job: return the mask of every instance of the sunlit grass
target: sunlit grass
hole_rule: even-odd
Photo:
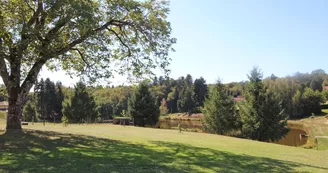
[[[25,126],[24,133],[12,132],[0,135],[0,172],[8,173],[15,172],[59,172],[63,173],[68,172],[162,172],[256,172],[328,172],[328,152],[311,150],[274,144],[201,133],[179,132],[175,130],[166,130],[104,124],[98,125],[71,125],[64,127],[60,124],[49,123],[44,126],[40,124]],[[4,128],[4,123],[0,121],[0,128]]]

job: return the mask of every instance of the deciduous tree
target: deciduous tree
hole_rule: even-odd
[[[167,20],[168,8],[168,1],[150,0],[141,1],[133,0],[97,0],[93,1],[87,0],[6,0],[0,2],[0,75],[6,87],[9,98],[9,109],[7,117],[7,129],[21,129],[20,119],[25,98],[36,81],[42,67],[46,66],[51,70],[64,70],[73,75],[83,76],[93,82],[98,79],[110,77],[115,73],[132,75],[139,77],[145,74],[152,74],[152,68],[161,67],[166,73],[169,62],[168,54],[175,40],[171,36],[171,29],[170,24]]]

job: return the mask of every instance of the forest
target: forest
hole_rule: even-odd
[[[141,119],[136,125],[144,126],[147,125],[152,126],[158,122],[159,116],[163,116],[174,113],[186,113],[190,115],[194,113],[204,113],[203,123],[209,132],[223,134],[235,128],[242,128],[246,121],[250,121],[250,117],[258,115],[258,113],[249,113],[249,107],[256,111],[264,111],[262,119],[265,118],[263,125],[272,120],[272,117],[280,115],[275,122],[288,119],[297,119],[321,113],[322,104],[328,99],[328,90],[326,89],[328,85],[328,75],[325,71],[320,69],[312,71],[311,73],[300,73],[298,72],[293,75],[284,77],[278,77],[273,74],[269,77],[263,78],[263,74],[260,69],[254,68],[248,76],[250,80],[223,84],[219,81],[215,84],[207,84],[205,79],[201,77],[195,79],[190,75],[182,76],[177,79],[161,76],[145,80],[138,85],[122,86],[89,86],[82,82],[78,82],[74,87],[67,87],[62,85],[60,81],[52,81],[48,78],[39,80],[35,86],[34,91],[30,93],[23,110],[23,121],[61,121],[63,116],[70,123],[95,122],[112,119],[115,117],[132,117],[136,120]],[[6,92],[2,85],[0,101],[7,100]],[[250,138],[259,139],[254,136]],[[247,122],[252,124],[257,122]],[[261,93],[263,98],[260,97]]]

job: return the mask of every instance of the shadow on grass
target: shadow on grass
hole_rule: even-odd
[[[23,132],[12,132],[0,135],[0,172],[68,172],[77,172],[81,173],[86,172],[168,172],[178,172],[182,173],[193,172],[203,172],[207,171],[214,172],[296,172],[292,170],[298,166],[303,166],[328,172],[327,168],[314,167],[310,165],[304,165],[297,163],[276,160],[266,158],[243,155],[239,155],[205,148],[201,148],[175,143],[154,141],[147,144],[138,144],[88,136],[78,135],[64,134],[53,132],[47,132],[26,130]]]

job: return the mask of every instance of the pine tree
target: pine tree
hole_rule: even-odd
[[[193,99],[195,103],[196,108],[197,107],[200,107],[204,105],[205,98],[207,97],[208,93],[208,87],[207,87],[205,79],[202,77],[200,78],[195,80],[193,88]]]
[[[135,125],[139,126],[143,126],[147,125],[152,126],[156,124],[158,122],[159,118],[160,111],[159,110],[159,106],[156,102],[156,100],[152,95],[146,82],[142,82],[138,87],[134,93],[129,100],[128,105],[128,114],[135,119],[134,120]]]
[[[247,83],[246,88],[244,93],[245,99],[244,101],[240,102],[239,109],[239,113],[241,118],[242,124],[242,132],[245,137],[255,140],[264,141],[276,141],[280,139],[288,132],[287,125],[287,120],[288,116],[284,112],[282,108],[281,102],[278,101],[277,95],[272,92],[267,90],[264,86],[262,80],[263,76],[261,72],[258,68],[254,68],[251,73],[248,77],[250,81]]]
[[[55,103],[54,112],[55,112],[57,116],[56,118],[61,118],[62,116],[62,112],[63,106],[62,108],[62,103],[64,99],[64,95],[62,90],[62,86],[61,82],[57,82],[56,85],[56,99]]]
[[[74,94],[71,99],[66,99],[63,104],[63,113],[67,118],[70,122],[76,123],[78,122],[82,122],[82,120],[89,122],[94,122],[97,117],[98,113],[96,110],[96,104],[92,95],[87,92],[87,89],[84,83],[80,82],[78,82],[75,86],[74,90]]]
[[[235,107],[233,100],[224,90],[224,86],[218,80],[218,82],[210,91],[209,96],[210,97],[205,100],[204,107],[202,111],[204,115],[202,122],[204,126],[205,130],[211,133],[221,134],[222,135],[228,132],[236,127],[237,118],[236,114]]]

